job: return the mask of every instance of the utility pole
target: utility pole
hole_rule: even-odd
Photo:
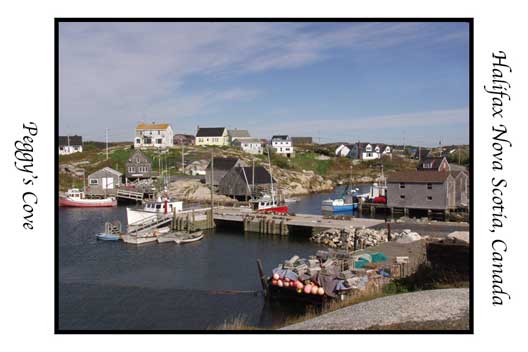
[[[211,225],[210,223],[211,227],[212,227],[214,220],[213,221],[214,209],[214,192],[213,188],[214,170],[214,150],[212,150],[211,153],[211,177],[210,181],[211,191],[211,219],[210,217]]]
[[[185,174],[185,166],[184,151],[184,144],[182,140],[182,153],[181,151],[182,155],[182,173]]]
[[[460,148],[458,148],[458,163],[460,166],[461,162]]]
[[[256,160],[252,159],[252,198],[254,197],[255,189],[255,161]]]
[[[106,149],[106,160],[108,160],[108,128],[105,129],[105,133]]]

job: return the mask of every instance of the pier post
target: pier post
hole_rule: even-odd
[[[428,220],[431,220],[432,216],[432,211],[433,210],[429,209],[428,208],[427,213]]]
[[[403,210],[404,216],[408,217],[409,215],[409,208],[403,208]]]
[[[375,215],[376,211],[376,210],[375,206],[371,205],[370,208],[370,216],[373,217]]]

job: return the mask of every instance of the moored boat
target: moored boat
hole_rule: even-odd
[[[181,212],[183,207],[183,201],[178,201],[170,200],[166,198],[164,199],[158,198],[158,200],[151,202],[145,202],[142,209],[134,208],[126,208],[127,216],[127,221],[128,225],[139,223],[147,218],[151,218],[155,215],[167,214],[171,214],[175,211],[176,212]]]
[[[250,202],[252,205],[252,209],[259,212],[268,213],[288,213],[288,205],[280,205],[275,198],[271,196],[266,194],[260,198],[251,200]]]
[[[112,207],[117,206],[117,199],[114,197],[109,197],[101,199],[91,199],[85,198],[84,192],[74,188],[73,188],[68,190],[64,196],[59,196],[59,206],[64,207]]]
[[[338,212],[351,211],[356,210],[358,207],[358,203],[350,202],[346,202],[344,198],[340,198],[336,199],[328,199],[323,201],[321,207],[322,211],[334,212]]]
[[[174,241],[177,244],[183,244],[195,242],[201,240],[204,236],[204,235],[202,231],[198,231],[193,233],[192,233],[185,237],[181,239],[178,239]]]

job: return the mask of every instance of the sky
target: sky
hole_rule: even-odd
[[[420,22],[292,23],[266,22],[244,23],[211,22],[189,23],[91,23],[63,22],[59,24],[59,134],[82,135],[84,140],[104,140],[107,127],[110,141],[132,141],[135,127],[140,122],[170,123],[174,132],[195,134],[197,126],[248,129],[253,137],[267,138],[275,134],[312,137],[318,143],[359,141],[430,146],[469,143],[469,27],[467,23]]]

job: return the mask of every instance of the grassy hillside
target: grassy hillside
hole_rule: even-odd
[[[335,181],[344,181],[351,177],[378,177],[381,172],[382,164],[385,175],[402,170],[412,170],[416,168],[417,161],[395,156],[381,160],[361,161],[340,157],[335,157],[334,151],[336,146],[331,144],[328,145],[310,145],[297,148],[295,157],[288,158],[271,152],[271,163],[284,170],[305,171],[312,171],[316,174]],[[125,174],[125,163],[134,150],[130,144],[124,143],[113,144],[109,149],[109,156],[107,161],[104,144],[88,142],[84,144],[84,152],[59,157],[60,164],[73,164],[85,169],[86,175],[107,166],[111,167]],[[212,148],[200,146],[185,146],[185,164],[200,160],[210,160],[212,151],[215,156],[236,157],[243,159],[250,165],[253,159],[257,165],[268,165],[268,154],[258,155],[252,155],[244,153],[240,149],[231,147],[218,147]],[[172,176],[180,173],[182,147],[175,147],[163,153],[153,150],[143,151],[152,161],[153,170],[158,173],[160,168]],[[62,173],[60,177],[60,185],[62,190],[72,186],[82,186],[82,178]],[[461,148],[460,152],[462,163],[469,164],[469,148]],[[448,160],[458,162],[458,151],[451,154]]]

